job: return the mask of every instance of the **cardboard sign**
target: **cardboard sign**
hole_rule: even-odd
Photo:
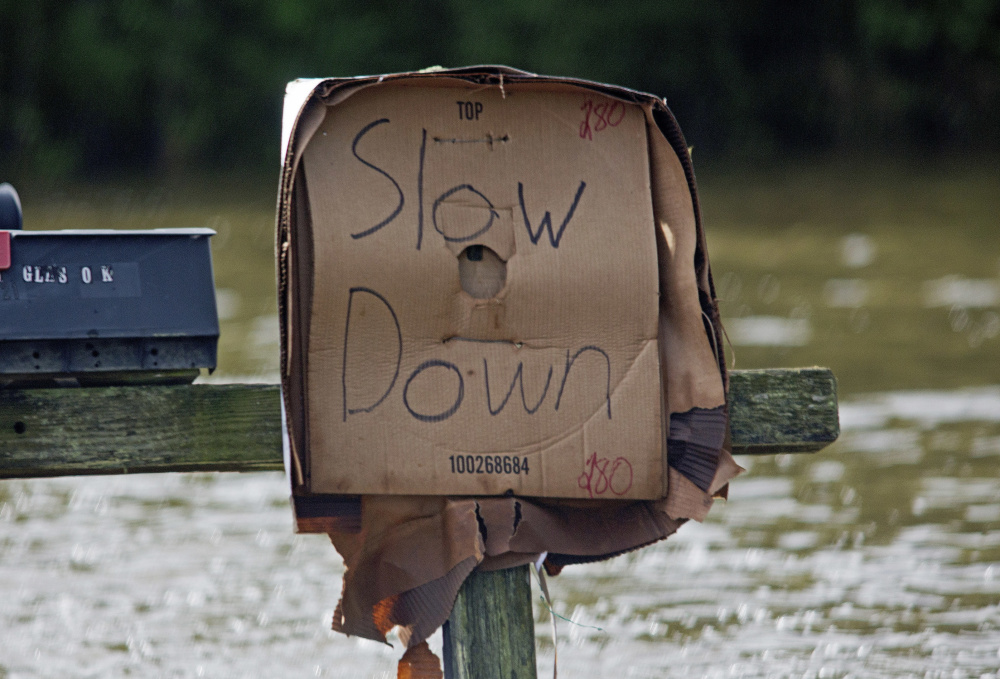
[[[282,387],[293,507],[298,531],[328,533],[348,568],[332,628],[384,642],[386,629],[399,624],[404,644],[417,645],[447,619],[461,582],[474,567],[489,570],[545,560],[547,568],[602,559],[664,539],[688,519],[701,520],[739,470],[726,448],[726,373],[722,334],[688,146],[663,98],[609,85],[531,74],[498,65],[377,76],[294,81],[286,90],[282,172],[277,229]]]
[[[499,495],[602,499],[657,499],[667,495],[667,404],[661,346],[662,235],[654,214],[652,146],[666,144],[643,105],[569,82],[529,80],[493,87],[446,76],[362,82],[304,107],[286,159],[286,172],[293,172],[294,191],[287,194],[293,245],[284,273],[286,367],[293,396],[291,425],[300,488],[311,494]],[[713,366],[691,270],[693,326]],[[723,403],[718,369],[711,368],[718,388],[710,406]],[[685,182],[679,195],[691,203]]]

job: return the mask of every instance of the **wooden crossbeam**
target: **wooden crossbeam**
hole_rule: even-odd
[[[133,386],[49,389],[0,389],[0,479],[97,474],[214,471],[269,471],[282,469],[279,386],[234,384],[230,385]],[[818,450],[835,440],[839,432],[835,379],[827,368],[732,371],[729,395],[732,451],[736,454],[804,453]]]

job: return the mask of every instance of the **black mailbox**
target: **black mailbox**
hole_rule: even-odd
[[[86,231],[0,231],[0,386],[20,384],[95,384],[125,382],[191,382],[202,368],[215,369],[219,331],[209,240],[214,232],[208,229],[159,229],[143,231],[90,230]]]

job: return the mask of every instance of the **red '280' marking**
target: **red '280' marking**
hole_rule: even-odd
[[[593,140],[593,132],[599,132],[609,127],[616,127],[622,122],[626,114],[625,105],[620,101],[604,101],[595,105],[593,99],[587,99],[580,108],[584,113],[584,118],[581,122],[579,129],[579,136],[584,139]]]
[[[591,498],[602,495],[609,491],[616,496],[621,496],[625,494],[631,489],[633,482],[633,471],[630,463],[624,457],[618,457],[613,461],[608,458],[600,458],[594,453],[585,462],[584,471],[578,478],[578,485],[587,491]]]

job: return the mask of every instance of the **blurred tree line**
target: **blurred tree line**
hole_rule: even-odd
[[[124,172],[173,173],[195,169],[267,169],[277,165],[281,103],[285,82],[298,77],[350,75],[418,69],[426,66],[501,63],[537,72],[581,77],[629,86],[666,96],[692,144],[703,154],[750,158],[831,151],[999,151],[1000,143],[1000,0],[829,0],[825,2],[688,0],[407,0],[356,2],[339,0],[0,0],[0,169],[6,173],[69,177]]]

